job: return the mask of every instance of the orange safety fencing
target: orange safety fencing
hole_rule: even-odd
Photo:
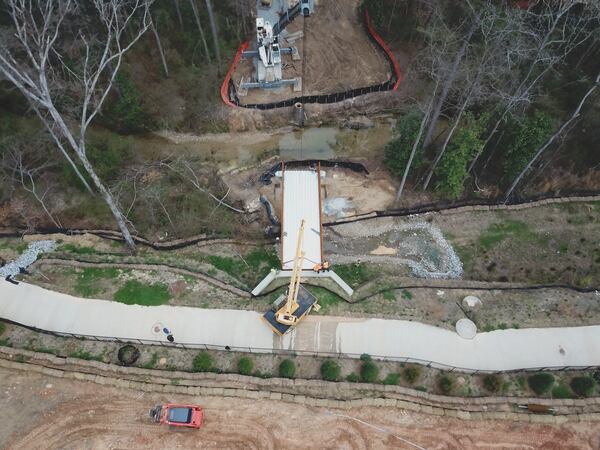
[[[398,88],[403,76],[398,63],[393,53],[389,47],[386,43],[373,28],[368,11],[365,7],[364,13],[366,25],[369,33],[372,37],[379,45],[384,51],[387,55],[392,64],[394,72],[396,77],[396,81],[392,89],[395,92]]]
[[[234,58],[230,67],[226,75],[221,87],[221,97],[224,103],[228,105],[233,107],[238,106],[230,100],[229,95],[229,86],[231,78],[236,66],[241,58],[243,53],[249,46],[249,42],[245,40],[239,47]]]

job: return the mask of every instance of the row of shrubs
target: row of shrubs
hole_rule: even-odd
[[[215,368],[213,357],[207,352],[201,352],[193,359],[193,370],[196,372],[219,372],[219,369]],[[244,356],[238,359],[237,366],[238,372],[243,375],[251,375],[265,377],[269,377],[271,374],[262,374],[258,371],[254,371],[254,363],[252,359]],[[294,378],[296,369],[294,362],[288,359],[284,359],[280,364],[278,373],[280,378]]]
[[[571,379],[568,386],[561,382],[557,384],[554,376],[549,373],[537,373],[527,378],[527,383],[531,390],[538,395],[542,395],[551,391],[554,398],[588,397],[593,395],[596,385],[595,379],[589,376],[576,376]],[[422,370],[420,366],[408,365],[402,368],[401,373],[390,373],[381,381],[379,377],[380,372],[378,367],[369,355],[365,354],[361,356],[361,364],[359,374],[351,373],[345,377],[345,381],[372,383],[381,382],[386,385],[398,385],[401,378],[411,386],[420,378]],[[320,371],[322,379],[328,381],[341,381],[341,366],[334,359],[327,359],[321,364]],[[207,352],[201,352],[193,359],[193,371],[200,372],[220,371],[215,368],[212,356]],[[490,393],[497,393],[503,390],[504,378],[497,374],[488,374],[483,377],[483,388]],[[252,359],[244,356],[239,358],[237,362],[237,369],[240,374],[267,377],[271,374],[262,374],[254,369],[254,363]],[[437,377],[436,384],[440,392],[447,395],[452,393],[455,388],[455,379],[452,374],[442,373]],[[294,378],[296,370],[294,362],[289,359],[285,359],[279,364],[278,373],[279,377],[286,378]],[[420,385],[417,389],[425,390]]]

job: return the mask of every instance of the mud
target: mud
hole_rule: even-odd
[[[264,449],[287,448],[333,448],[356,449],[413,448],[408,442],[429,449],[522,448],[567,449],[598,449],[600,423],[568,423],[561,425],[547,425],[498,421],[469,421],[431,416],[393,409],[368,407],[345,410],[327,409],[273,401],[147,393],[106,387],[94,384],[0,369],[1,406],[9,412],[0,423],[0,447],[11,449],[132,449],[259,448]],[[150,423],[147,412],[155,404],[168,401],[200,404],[205,410],[205,427],[200,430],[176,430]]]

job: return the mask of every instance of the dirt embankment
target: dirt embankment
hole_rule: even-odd
[[[286,403],[274,400],[254,400],[147,393],[8,370],[0,368],[0,389],[3,393],[1,404],[5,411],[12,411],[0,421],[0,446],[9,449],[89,449],[238,448],[350,448],[354,449],[411,448],[407,441],[425,448],[467,449],[494,448],[597,449],[600,425],[596,423],[568,423],[558,426],[489,421],[464,421],[375,407],[364,407],[344,411]],[[205,409],[205,427],[200,430],[173,430],[150,423],[147,412],[153,405],[162,402],[200,403]]]

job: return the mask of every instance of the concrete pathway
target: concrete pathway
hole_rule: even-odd
[[[330,353],[342,353],[356,357],[363,353],[386,358],[412,358],[470,370],[510,370],[530,368],[577,366],[582,367],[600,365],[600,326],[534,329],[502,330],[479,334],[472,340],[461,339],[455,332],[415,322],[377,319],[354,319],[311,315],[293,332],[283,338],[276,337],[262,321],[259,313],[239,310],[215,310],[167,306],[147,307],[100,300],[82,299],[23,283],[16,286],[7,282],[0,282],[0,317],[25,325],[43,330],[88,336],[115,337],[125,340],[162,341],[167,343],[166,336],[162,331],[155,332],[155,325],[166,327],[172,332],[176,343],[229,346],[233,349],[271,351],[275,349]]]

